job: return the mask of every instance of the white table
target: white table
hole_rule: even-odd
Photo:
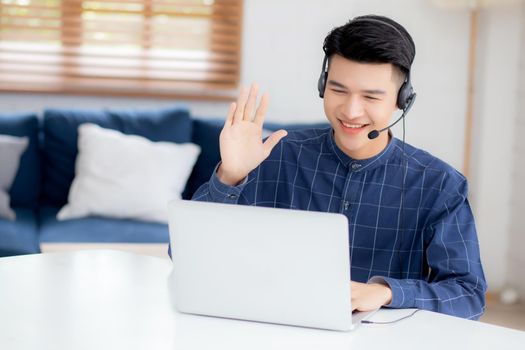
[[[76,349],[232,349],[424,349],[525,349],[525,332],[513,330],[425,311],[418,312],[411,318],[389,325],[363,325],[353,332],[347,333],[180,314],[172,309],[167,292],[167,277],[171,269],[169,260],[115,251],[99,250],[0,258],[0,349]],[[411,310],[380,310],[372,319],[376,321],[391,320],[407,314]]]

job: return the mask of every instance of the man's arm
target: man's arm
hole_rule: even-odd
[[[485,294],[487,286],[481,264],[478,240],[473,216],[467,198],[467,185],[464,178],[459,185],[452,189],[455,193],[442,202],[442,209],[436,221],[426,228],[424,233],[431,238],[426,248],[426,257],[430,269],[430,273],[427,280],[409,279],[399,279],[375,276],[368,283],[386,283],[392,291],[392,301],[386,306],[396,308],[419,308],[471,319],[477,319],[483,314],[485,307]]]
[[[240,183],[235,186],[233,186],[223,183],[219,178],[217,172],[220,167],[221,163],[219,163],[214,170],[209,181],[200,186],[192,196],[192,200],[199,201],[213,202],[220,203],[237,204],[244,188],[247,183],[248,177],[244,178]]]

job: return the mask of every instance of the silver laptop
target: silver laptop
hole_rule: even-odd
[[[186,313],[343,331],[352,330],[368,313],[352,313],[351,309],[348,222],[345,215],[294,210],[177,200],[169,203],[169,224],[173,261],[173,271],[168,280],[172,302],[178,311]]]

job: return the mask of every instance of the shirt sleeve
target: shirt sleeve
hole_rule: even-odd
[[[434,222],[424,229],[423,233],[429,237],[429,242],[426,246],[426,256],[430,270],[427,280],[409,279],[400,279],[378,276],[371,278],[368,283],[385,283],[392,289],[392,302],[386,307],[397,308],[416,308],[439,312],[470,319],[478,319],[483,313],[485,309],[485,294],[487,287],[480,259],[479,247],[473,215],[467,199],[467,185],[465,179],[460,184],[447,192],[453,194],[443,201]]]
[[[239,184],[235,186],[230,186],[221,182],[217,175],[217,170],[220,165],[220,162],[215,168],[211,176],[210,180],[199,187],[192,197],[192,200],[199,201],[213,202],[220,203],[237,204],[242,191],[246,184],[248,177],[247,177]]]

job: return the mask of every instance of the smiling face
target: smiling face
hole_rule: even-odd
[[[330,59],[327,81],[324,97],[324,109],[327,117],[334,130],[335,142],[340,149],[353,159],[365,159],[373,157],[379,153],[387,146],[389,137],[387,132],[383,132],[377,138],[370,140],[367,134],[373,130],[379,130],[388,126],[393,113],[397,108],[396,103],[397,95],[403,79],[399,71],[391,64],[361,63],[347,59],[338,55],[333,55]]]

